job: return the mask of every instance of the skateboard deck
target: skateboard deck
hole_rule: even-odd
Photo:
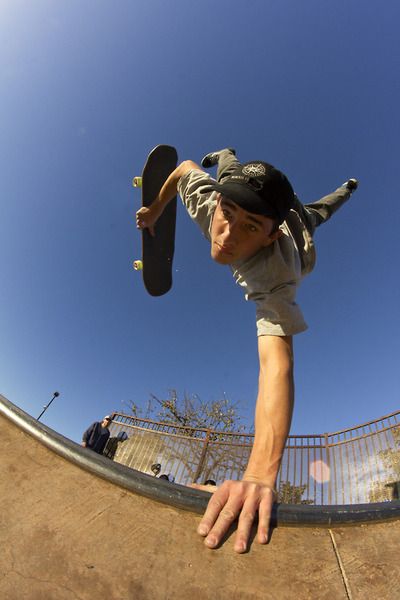
[[[147,228],[142,230],[142,259],[134,261],[134,269],[142,271],[144,284],[148,293],[153,296],[160,296],[168,292],[172,286],[172,268],[175,242],[176,208],[177,201],[175,196],[169,203],[155,225],[155,236],[151,235]],[[157,145],[149,154],[141,176],[133,179],[133,187],[141,187],[142,193],[142,206],[149,207],[157,196],[162,186],[170,174],[176,168],[178,156],[175,147],[164,145]]]

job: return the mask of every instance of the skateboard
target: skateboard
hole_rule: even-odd
[[[134,270],[142,271],[144,284],[148,293],[153,296],[160,296],[168,292],[172,286],[172,269],[175,239],[176,213],[176,206],[177,202],[176,196],[169,203],[155,225],[155,236],[151,235],[147,229],[142,229],[142,259],[133,261]],[[142,206],[149,207],[157,196],[162,186],[170,174],[176,168],[178,156],[175,147],[165,145],[157,145],[149,154],[141,176],[133,178],[133,186],[142,190]]]

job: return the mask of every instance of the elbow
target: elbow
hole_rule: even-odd
[[[292,380],[293,378],[294,366],[292,357],[286,360],[282,360],[278,362],[272,361],[260,366],[260,378],[264,380],[266,379],[271,380]]]
[[[180,164],[178,168],[181,176],[193,169],[201,169],[201,167],[194,162],[190,160],[186,160],[181,163]]]
[[[280,347],[278,352],[274,352],[263,354],[262,358],[260,361],[260,376],[276,379],[293,379],[294,363],[294,357],[292,347],[291,345],[285,345]]]

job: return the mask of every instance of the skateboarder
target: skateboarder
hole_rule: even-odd
[[[87,430],[83,433],[82,440],[82,446],[90,449],[99,454],[103,454],[104,449],[108,440],[110,436],[109,426],[111,425],[112,419],[110,415],[106,415],[101,422],[95,422],[91,424]]]
[[[230,266],[235,280],[244,290],[246,300],[253,300],[256,305],[259,363],[259,385],[255,413],[255,440],[242,481],[226,481],[216,489],[205,488],[214,492],[198,529],[209,549],[217,547],[232,523],[239,518],[234,548],[238,552],[246,552],[253,521],[258,513],[257,539],[261,543],[267,543],[272,505],[276,498],[275,484],[290,426],[294,401],[292,336],[305,330],[307,326],[295,300],[296,290],[303,276],[313,269],[315,261],[315,250],[312,236],[316,227],[327,220],[346,201],[357,186],[357,181],[352,179],[316,203],[303,206],[294,193],[291,184],[283,173],[263,161],[254,161],[241,165],[237,160],[233,149],[210,153],[201,161],[205,169],[218,164],[217,180],[213,179],[194,162],[184,160],[169,177],[152,205],[137,212],[137,228],[152,228],[168,203],[178,191],[189,214],[199,226],[211,245],[211,256],[218,263]]]

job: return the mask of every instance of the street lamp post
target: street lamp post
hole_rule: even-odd
[[[43,411],[40,414],[37,419],[39,421],[42,416],[49,407],[54,400],[56,398],[61,394],[57,391],[55,391],[52,398],[49,402],[48,404],[43,407]]]

